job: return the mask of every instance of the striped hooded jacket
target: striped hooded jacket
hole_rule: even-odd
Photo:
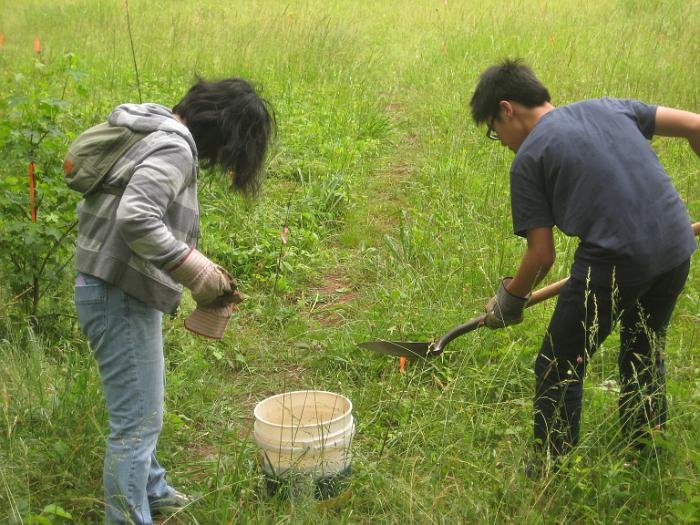
[[[115,165],[105,179],[105,186],[123,188],[123,195],[97,192],[83,199],[77,206],[79,225],[76,255],[77,271],[95,276],[119,288],[154,308],[167,313],[174,313],[178,307],[183,288],[169,276],[168,270],[177,264],[192,246],[196,246],[199,230],[199,216],[197,196],[198,163],[196,146],[188,129],[176,119],[170,110],[160,105],[149,103],[145,104],[125,104],[116,108],[108,118],[109,124],[128,127],[136,131],[149,133],[145,138],[135,144]]]

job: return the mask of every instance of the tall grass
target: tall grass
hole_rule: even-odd
[[[220,344],[196,339],[182,329],[181,317],[166,320],[167,393],[165,427],[158,451],[174,485],[199,498],[181,522],[575,523],[692,522],[700,521],[698,395],[700,296],[697,263],[677,307],[667,344],[670,411],[669,431],[655,442],[655,454],[632,461],[619,436],[615,390],[617,335],[611,336],[592,361],[586,383],[581,439],[565,470],[531,483],[522,473],[531,446],[532,364],[553,304],[542,304],[528,311],[524,324],[501,331],[477,331],[454,341],[439,359],[411,364],[401,375],[396,360],[366,354],[355,343],[372,338],[428,339],[480,312],[500,277],[514,271],[524,245],[511,234],[507,174],[511,153],[488,142],[470,121],[468,102],[479,72],[503,56],[524,56],[551,90],[555,105],[603,94],[698,110],[700,41],[691,35],[700,24],[700,11],[692,2],[633,0],[583,2],[535,0],[336,2],[132,2],[129,6],[143,99],[173,105],[198,73],[206,77],[241,75],[255,80],[276,109],[279,131],[262,200],[254,205],[230,197],[210,173],[202,186],[203,250],[236,272],[250,298]],[[12,320],[11,303],[2,301],[0,340],[0,521],[27,522],[41,515],[60,521],[50,504],[59,506],[78,524],[101,520],[101,467],[106,421],[96,369],[84,340],[71,324],[48,337]],[[268,395],[302,387],[340,391],[352,399],[357,422],[351,500],[330,511],[311,501],[268,499],[262,496],[252,428],[252,406]],[[85,124],[102,120],[113,105],[139,97],[126,30],[125,2],[27,0],[0,13],[5,45],[0,51],[6,83],[32,61],[31,42],[39,34],[47,61],[73,51],[91,86],[88,101],[76,110]],[[698,161],[684,142],[655,138],[653,144],[696,221],[700,219]],[[575,242],[557,235],[558,260],[550,278],[565,277]],[[290,231],[279,267],[279,231],[288,216]],[[71,297],[65,292],[65,312],[72,314]],[[183,312],[194,305],[186,297]]]

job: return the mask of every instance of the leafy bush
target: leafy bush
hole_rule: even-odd
[[[5,117],[0,120],[0,153],[4,161],[0,165],[0,230],[4,232],[0,240],[0,265],[6,278],[5,283],[12,295],[10,303],[19,305],[19,312],[32,318],[36,324],[42,301],[54,295],[71,263],[76,222],[74,209],[79,196],[65,186],[63,179],[62,160],[69,138],[65,130],[79,129],[79,115],[68,111],[70,105],[66,98],[69,87],[80,99],[87,95],[81,83],[83,76],[76,68],[76,57],[70,53],[53,63],[46,63],[38,56],[24,64],[13,64],[13,71],[4,63],[2,82],[6,96],[0,100],[0,109]],[[30,196],[35,185],[35,197]]]

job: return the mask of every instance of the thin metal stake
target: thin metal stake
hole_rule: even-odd
[[[132,30],[131,25],[129,11],[128,0],[125,0],[125,5],[128,31],[132,56],[136,78],[138,92],[139,98],[139,102],[142,103],[143,101],[141,92],[140,81],[139,73],[136,59],[135,50],[132,34]]]

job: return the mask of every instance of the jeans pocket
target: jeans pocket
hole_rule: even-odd
[[[76,281],[74,292],[74,298],[78,319],[82,330],[94,348],[98,341],[101,337],[105,330],[105,323],[107,296],[107,286],[105,282],[95,277],[85,274],[78,274]]]
[[[96,304],[105,303],[106,299],[106,287],[104,281],[92,276],[85,274],[78,274],[76,281],[74,293],[75,293],[75,301],[76,305],[83,304]]]

